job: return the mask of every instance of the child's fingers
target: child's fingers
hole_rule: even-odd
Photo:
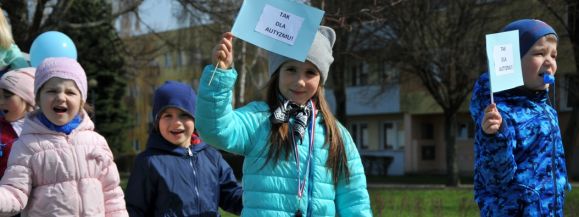
[[[223,44],[219,44],[215,49],[214,57],[218,60],[222,60],[227,59],[227,58],[229,54],[227,53],[229,53],[225,45]]]
[[[490,134],[494,134],[499,131],[500,125],[496,124],[495,124],[489,124],[484,130],[485,133]]]
[[[228,52],[232,52],[233,44],[233,35],[229,32],[227,32],[223,34],[223,37],[221,41],[221,44],[225,45],[226,48]]]
[[[500,113],[496,111],[489,111],[491,112],[487,112],[485,115],[485,119],[493,119],[497,120],[501,119]]]
[[[493,104],[489,104],[485,109],[485,113],[492,111],[498,111],[496,107],[496,104],[492,103]]]
[[[494,134],[499,130],[500,126],[502,123],[502,118],[495,104],[490,104],[485,110],[483,121],[481,125],[482,128],[485,133],[490,134]]]
[[[231,52],[232,50],[232,41],[228,40],[225,38],[223,38],[220,44],[222,49],[228,52]]]
[[[230,32],[226,32],[223,34],[223,38],[224,38],[230,41],[233,41],[234,37],[232,33]]]

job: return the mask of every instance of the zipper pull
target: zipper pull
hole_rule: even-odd
[[[188,155],[188,156],[192,157],[193,155],[193,154],[189,146],[187,149]]]

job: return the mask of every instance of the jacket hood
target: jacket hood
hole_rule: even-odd
[[[163,138],[161,134],[153,130],[149,135],[147,143],[147,149],[154,149],[159,150],[170,153],[174,155],[183,156],[189,156],[187,148],[180,147],[173,144]],[[206,143],[202,142],[201,143],[194,145],[189,146],[190,150],[194,153],[200,152],[208,146]]]

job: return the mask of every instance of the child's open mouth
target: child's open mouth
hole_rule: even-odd
[[[67,112],[68,109],[66,107],[62,107],[56,106],[58,107],[54,107],[53,110],[57,113],[63,113]]]
[[[184,130],[173,130],[169,132],[174,135],[179,135],[185,132]]]
[[[9,112],[9,110],[2,110],[4,114],[10,113]]]

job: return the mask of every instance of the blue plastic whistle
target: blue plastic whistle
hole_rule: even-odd
[[[553,75],[549,73],[545,72],[543,75],[543,79],[545,84],[554,84],[555,80],[555,79],[554,75]]]

